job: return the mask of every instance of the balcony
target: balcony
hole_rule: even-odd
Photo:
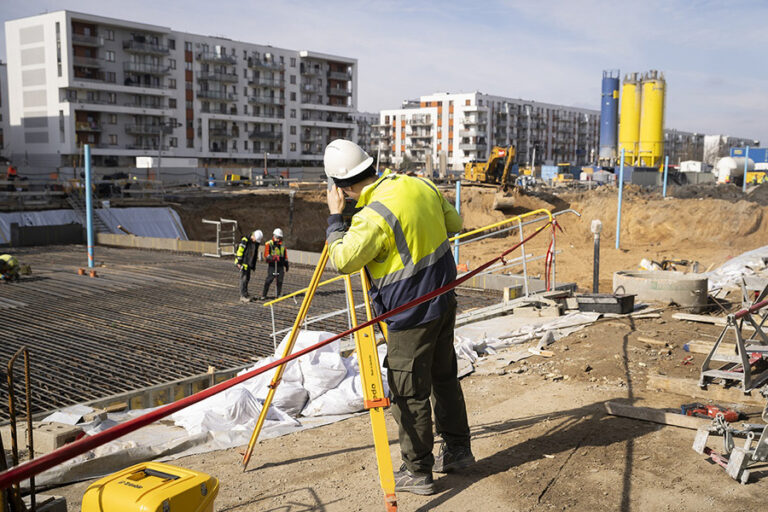
[[[310,77],[314,76],[318,76],[322,73],[319,67],[315,68],[316,67],[306,66],[302,66],[301,71],[301,75]]]
[[[103,59],[90,57],[73,56],[73,65],[78,67],[97,68],[102,67],[103,63]]]
[[[158,125],[142,124],[125,124],[125,133],[133,135],[160,135],[163,131],[162,126]]]
[[[123,43],[123,49],[128,53],[160,55],[167,55],[171,52],[168,47],[153,43],[143,42],[135,40],[125,40]]]
[[[311,84],[302,84],[300,90],[303,92],[307,92],[311,93],[318,92],[319,88],[318,86]]]
[[[233,93],[228,93],[220,91],[210,90],[198,90],[197,93],[198,98],[202,98],[216,101],[233,102],[237,102],[237,94]]]
[[[371,139],[374,140],[388,140],[392,138],[389,134],[378,132],[379,133],[375,133],[371,134]]]
[[[252,87],[262,87],[285,88],[285,79],[276,78],[272,79],[268,78],[254,78],[249,81],[249,85]]]
[[[148,109],[164,109],[165,107],[163,103],[159,101],[135,101],[129,102],[124,103],[124,106],[133,108]]]
[[[98,105],[115,104],[107,99],[95,97],[87,97],[83,98],[71,97],[66,97],[60,101],[70,103],[89,104]]]
[[[83,132],[102,132],[102,126],[100,123],[92,121],[84,121],[82,122],[76,122],[76,131]]]
[[[235,65],[238,61],[234,55],[227,55],[222,53],[218,53],[209,51],[200,51],[197,55],[197,60],[204,62],[209,62],[221,64],[231,65]]]
[[[209,137],[214,138],[212,137],[221,138],[226,138],[233,137],[233,132],[225,127],[209,127]]]
[[[466,125],[484,125],[487,123],[487,119],[473,116],[467,116],[469,117],[464,117],[462,122]]]
[[[161,146],[157,144],[145,143],[135,143],[137,144],[128,145],[127,149],[135,150],[152,151],[166,151],[170,148],[167,145]]]
[[[168,74],[170,72],[170,68],[167,66],[143,63],[129,62],[124,62],[124,72],[142,73],[160,75]]]
[[[96,36],[73,33],[71,37],[73,45],[95,47],[101,47],[104,43],[104,38]]]
[[[459,149],[469,151],[484,151],[488,146],[484,143],[459,143]]]
[[[335,80],[348,81],[352,79],[352,73],[349,71],[345,72],[331,71],[328,75],[329,78]]]
[[[260,131],[256,130],[249,133],[249,139],[270,140],[282,140],[282,132],[266,131]]]
[[[249,57],[247,62],[249,67],[255,69],[262,69],[278,71],[283,71],[285,68],[284,64],[278,62],[262,60],[253,57]]]
[[[462,137],[471,137],[484,136],[486,135],[486,131],[480,129],[475,128],[471,129],[459,130],[459,136]]]
[[[207,71],[203,71],[198,74],[198,80],[215,81],[219,82],[236,83],[239,79],[237,74],[231,73],[226,73]]]
[[[266,96],[260,95],[255,96],[248,97],[248,102],[254,104],[277,105],[285,105],[285,99],[283,98]]]
[[[345,96],[343,97],[351,96],[352,92],[347,90],[347,89],[335,87],[332,87],[328,89],[328,95],[333,96]]]
[[[317,143],[322,142],[323,138],[320,134],[302,134],[299,140],[303,143]]]
[[[411,117],[410,122],[411,126],[432,126],[431,116],[425,115],[416,115]]]
[[[414,133],[407,134],[407,136],[413,139],[432,139],[432,134],[428,132],[412,132]]]

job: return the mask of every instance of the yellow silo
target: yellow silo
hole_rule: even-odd
[[[621,97],[618,140],[619,155],[622,149],[624,149],[625,155],[624,161],[625,165],[635,165],[639,142],[640,126],[641,102],[641,90],[637,72],[625,76],[622,86],[622,93]]]
[[[664,150],[664,114],[665,92],[665,81],[663,75],[657,71],[653,70],[644,76],[642,83],[642,106],[640,123],[639,150],[639,165],[647,167],[660,167]]]

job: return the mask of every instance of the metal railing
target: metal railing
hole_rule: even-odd
[[[249,85],[253,87],[263,86],[264,87],[274,87],[283,88],[285,85],[285,80],[278,78],[254,78],[249,81]]]
[[[251,96],[247,99],[249,103],[257,104],[280,105],[285,105],[285,99],[283,98],[266,96],[260,95]]]
[[[104,43],[104,38],[102,37],[81,34],[73,33],[71,37],[73,44],[79,45],[96,46],[102,46]]]
[[[103,59],[93,57],[73,56],[73,65],[80,67],[101,67],[103,64]]]
[[[285,65],[278,62],[271,61],[267,61],[251,57],[247,59],[248,67],[272,70],[276,70],[280,71],[285,69]]]
[[[249,138],[254,139],[275,140],[282,139],[282,132],[266,131],[260,131],[256,130],[249,133]]]
[[[328,78],[335,80],[337,80],[348,81],[352,79],[352,75],[351,71],[343,72],[334,71],[330,71],[328,75]]]
[[[123,48],[126,52],[133,53],[142,53],[164,55],[169,54],[170,52],[169,48],[160,44],[143,42],[132,40],[123,40]]]
[[[128,62],[124,62],[124,72],[132,72],[152,74],[166,74],[170,72],[170,67],[168,66],[144,63]]]
[[[328,94],[334,96],[351,96],[352,92],[346,89],[342,88],[334,87],[332,87],[328,89]]]
[[[215,81],[224,82],[237,82],[239,79],[237,74],[231,73],[227,73],[206,71],[202,71],[198,76],[199,80]]]
[[[237,94],[233,93],[228,93],[220,91],[210,90],[198,90],[196,95],[200,98],[231,102],[237,101]]]
[[[125,132],[128,134],[140,135],[149,134],[159,134],[162,132],[162,128],[160,125],[140,124],[125,124]]]
[[[77,131],[83,131],[98,132],[102,131],[102,127],[101,123],[95,122],[86,121],[82,122],[76,122],[75,127]]]
[[[527,262],[529,261],[525,250],[523,227],[532,224],[545,221],[549,223],[553,222],[554,217],[566,213],[573,213],[580,216],[575,210],[564,210],[555,214],[545,209],[538,209],[473,230],[449,238],[449,242],[454,242],[457,247],[478,241],[491,236],[497,236],[502,233],[515,229],[519,230],[522,254],[519,261],[523,264],[524,294],[529,295]],[[277,336],[287,331],[276,331],[274,311],[274,306],[282,301],[293,298],[306,292],[308,288],[305,288],[264,303],[262,307],[270,307],[273,327],[272,337],[276,345]],[[348,308],[305,320],[305,329],[308,324],[344,314],[349,312]],[[557,253],[553,238],[552,249],[553,253],[552,274],[552,283],[555,283],[556,267],[555,261]],[[343,279],[345,275],[339,275],[319,283],[318,288]],[[538,217],[533,219],[524,222],[524,218]],[[487,231],[491,232],[480,236],[474,236]],[[469,237],[475,237],[468,240],[460,241]]]
[[[215,62],[233,65],[237,63],[236,57],[232,55],[227,55],[222,53],[218,53],[210,51],[200,51],[197,55],[197,59],[202,61]]]

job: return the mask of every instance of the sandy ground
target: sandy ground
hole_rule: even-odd
[[[400,510],[488,511],[570,510],[577,511],[695,511],[717,509],[740,511],[761,509],[768,486],[766,466],[753,473],[755,482],[742,486],[691,449],[695,431],[606,415],[603,403],[612,399],[635,405],[674,410],[694,399],[645,389],[648,372],[695,379],[704,356],[695,355],[692,364],[686,364],[682,344],[692,339],[713,339],[721,331],[717,327],[673,320],[669,308],[659,319],[617,319],[600,322],[553,344],[554,358],[533,357],[501,368],[493,355],[462,383],[468,403],[476,464],[458,474],[437,475],[438,494],[426,497],[399,492]],[[629,188],[625,197],[621,250],[615,250],[616,191],[573,192],[561,195],[556,207],[571,207],[583,213],[581,219],[567,214],[560,219],[565,232],[557,235],[557,248],[564,250],[557,262],[558,280],[575,281],[581,288],[591,287],[593,239],[588,227],[595,217],[604,221],[601,286],[607,292],[614,270],[636,268],[642,257],[698,260],[704,269],[766,243],[765,207],[753,202],[709,199],[664,199]],[[242,448],[183,458],[173,463],[212,474],[222,481],[216,511],[355,511],[384,510],[368,417],[361,415],[339,423],[259,443],[249,470],[243,473],[240,464]],[[462,207],[468,227],[475,227],[505,216],[491,209],[494,192],[466,190]],[[494,238],[463,248],[462,257],[473,267],[513,244],[513,238]],[[317,193],[308,211],[301,214],[302,237],[322,236],[316,221],[325,215]],[[70,511],[79,510],[79,501],[89,481],[55,490],[67,497]],[[392,457],[396,466],[400,463],[395,424],[390,415],[387,419]],[[669,341],[675,348],[662,350],[637,340],[641,336]],[[542,236],[530,244],[529,252],[542,256],[549,241]],[[759,422],[759,407],[744,407],[752,422]],[[185,223],[200,212],[187,205]],[[529,199],[528,209],[538,207],[540,199]]]

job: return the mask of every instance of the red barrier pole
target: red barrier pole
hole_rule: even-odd
[[[739,319],[749,314],[754,313],[763,308],[768,306],[768,299],[767,299],[755,304],[754,304],[748,308],[741,310],[737,312],[733,315],[735,319]]]
[[[172,403],[93,435],[84,437],[79,440],[61,447],[48,454],[24,463],[0,473],[0,489],[4,489],[15,483],[38,474],[61,463],[170,415],[193,404],[201,401],[282,364],[298,358],[332,342],[434,298],[458,286],[513,251],[538,234],[552,223],[551,220],[530,235],[500,255],[467,274],[440,288],[344,332],[322,341],[269,364],[228,380]]]

